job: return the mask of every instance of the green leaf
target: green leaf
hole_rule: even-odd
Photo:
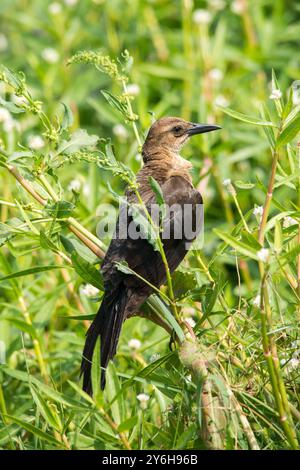
[[[122,432],[129,431],[134,428],[138,421],[138,416],[133,416],[123,421],[118,427],[118,431],[119,433]]]
[[[165,204],[163,193],[161,188],[158,182],[151,176],[149,178],[149,182],[150,186],[154,193],[155,194],[157,203],[161,206]]]
[[[52,265],[50,266],[44,266],[26,269],[21,271],[16,272],[0,278],[0,282],[3,281],[20,277],[28,276],[29,275],[36,274],[48,271],[55,269],[70,268],[70,266],[68,265]]]
[[[243,255],[251,258],[255,260],[257,260],[257,251],[253,248],[247,244],[240,241],[228,234],[216,229],[214,229],[214,231],[218,237],[225,241],[227,244]]]
[[[157,295],[153,294],[148,298],[147,303],[152,309],[154,312],[158,313],[163,316],[163,317],[175,331],[178,337],[181,341],[184,341],[185,337],[183,331],[178,323],[170,311],[164,303]]]
[[[243,114],[226,107],[219,106],[218,108],[219,108],[226,114],[238,120],[252,124],[266,127],[268,126],[277,127],[274,123],[270,121],[266,121]]]
[[[65,103],[61,103],[64,109],[64,111],[61,125],[61,129],[64,130],[65,130],[72,126],[74,120],[72,111],[70,107],[66,104]]]
[[[59,418],[58,414],[53,412],[50,407],[40,393],[38,389],[31,385],[31,392],[34,402],[35,402],[38,409],[50,427],[60,432],[62,432],[62,424]]]
[[[91,284],[103,292],[103,284],[102,277],[99,270],[98,270],[91,264],[83,258],[74,250],[71,255],[72,264],[75,270],[80,276],[83,280],[89,284]]]
[[[266,135],[269,142],[271,148],[274,149],[275,145],[275,136],[274,129],[275,128],[266,126],[262,128],[264,129],[263,130]],[[270,118],[269,111],[267,107],[263,104],[261,107],[261,113],[262,119],[266,121],[271,119]]]
[[[5,416],[8,420],[13,422],[30,433],[34,435],[43,441],[49,442],[51,444],[57,447],[61,448],[65,448],[64,444],[57,440],[52,436],[48,433],[46,433],[40,429],[24,420],[15,417],[10,415],[5,415]]]
[[[31,151],[27,150],[25,151],[16,151],[14,152],[8,157],[7,162],[8,163],[20,166],[27,167],[31,163],[27,160],[30,159],[33,161],[34,157],[34,155]]]
[[[129,275],[133,275],[135,274],[133,270],[130,268],[129,267],[127,262],[126,261],[122,261],[120,262],[116,262],[117,269],[125,274]]]
[[[172,278],[173,289],[175,297],[175,298],[180,299],[187,297],[190,291],[197,286],[197,284],[195,278],[195,274],[192,272],[184,272],[180,270],[180,268],[173,273]]]
[[[196,424],[191,424],[179,437],[179,438],[176,443],[175,449],[186,449],[187,447],[188,442],[196,437],[197,433],[197,428]]]
[[[54,204],[49,204],[49,203],[45,206],[45,210],[47,214],[54,217],[61,218],[65,218],[69,216],[75,208],[74,204],[71,203],[67,201],[59,201]]]
[[[96,401],[98,401],[98,395],[101,395],[100,383],[101,381],[101,356],[100,341],[100,337],[98,337],[95,347],[92,359],[91,375],[91,379],[93,392],[93,396],[95,397]]]
[[[0,97],[0,105],[5,108],[10,112],[16,114],[24,113],[26,111],[12,102],[9,102]]]
[[[42,229],[40,232],[40,243],[42,248],[49,249],[55,252],[59,251],[58,250],[58,248],[46,234],[44,230]]]
[[[159,247],[157,242],[159,235],[158,230],[156,231],[139,204],[132,204],[129,209],[129,213],[132,217],[138,230],[139,230],[143,238],[147,240],[153,247],[155,251],[159,251]]]
[[[72,134],[70,139],[67,141],[63,140],[57,150],[57,155],[63,153],[68,155],[76,152],[80,150],[80,149],[94,147],[99,140],[98,136],[94,135],[89,135],[86,130],[78,129]]]
[[[38,389],[42,391],[46,396],[58,403],[65,406],[78,409],[89,410],[89,408],[84,407],[80,402],[69,397],[63,394],[58,392],[49,386],[43,383],[34,377],[30,376],[26,373],[22,371],[8,368],[7,366],[1,366],[1,369],[4,373],[20,382],[24,382],[28,385],[32,384],[36,385]]]
[[[121,385],[114,366],[113,362],[110,362],[106,374],[106,382],[105,393],[111,403],[110,402],[109,408],[113,418],[116,424],[120,424],[123,420],[125,415],[124,404],[124,397],[121,391]]]
[[[15,327],[28,334],[32,337],[31,338],[35,339],[37,338],[37,334],[33,325],[31,325],[22,320],[12,317],[8,316],[4,316],[3,318],[10,323],[15,326]]]
[[[277,149],[284,145],[285,145],[291,142],[296,136],[300,130],[300,114],[298,114],[283,130],[280,134],[276,142],[276,147]]]
[[[66,318],[68,319],[81,321],[84,320],[88,320],[92,321],[96,316],[96,314],[89,314],[85,315],[84,314],[80,315],[73,315],[62,316],[62,318]]]
[[[101,93],[110,105],[119,112],[125,117],[127,117],[127,111],[126,106],[122,103],[118,97],[114,95],[110,92],[107,90],[101,90]]]
[[[282,117],[283,121],[285,120],[290,113],[293,107],[293,87],[290,87],[288,99],[286,105],[285,105],[282,113]]]
[[[169,361],[169,360],[174,358],[177,354],[177,351],[172,351],[167,354],[150,363],[150,364],[138,372],[138,376],[145,378],[150,376],[153,372]]]
[[[251,189],[255,187],[255,184],[251,183],[246,183],[240,180],[235,180],[234,183],[235,186],[240,189]]]
[[[94,264],[98,259],[88,248],[75,238],[68,238],[63,235],[60,232],[59,237],[60,235],[60,240],[62,244],[66,251],[70,254],[75,251],[85,260],[89,262],[90,264]]]
[[[161,224],[165,217],[166,213],[166,208],[163,193],[161,188],[158,182],[151,176],[150,175],[149,182],[150,186],[153,191],[155,195],[157,204],[159,205],[160,211],[160,224]]]
[[[93,398],[81,389],[78,385],[73,382],[69,380],[68,381],[69,385],[76,391],[79,396],[80,396],[90,404],[94,406],[95,404]]]

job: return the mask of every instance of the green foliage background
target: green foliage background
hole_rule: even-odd
[[[133,96],[131,101],[139,135],[145,135],[153,117],[176,115],[195,122],[217,122],[223,131],[194,139],[183,149],[183,155],[193,163],[193,182],[203,190],[205,213],[205,241],[201,252],[192,252],[172,279],[184,317],[193,318],[212,388],[214,419],[222,430],[218,446],[227,449],[253,448],[276,449],[296,447],[295,441],[299,428],[299,268],[297,273],[299,204],[299,156],[295,139],[299,126],[299,95],[289,96],[292,83],[300,78],[299,64],[300,8],[296,1],[239,1],[87,0],[52,2],[37,0],[2,0],[0,6],[0,62],[14,71],[24,71],[33,100],[42,100],[44,110],[54,123],[62,118],[64,102],[74,115],[71,131],[81,128],[103,139],[111,138],[116,158],[136,173],[142,164],[132,123],[111,106],[100,91],[107,90],[119,97],[122,93],[119,82],[87,65],[66,63],[77,50],[97,50],[115,60],[127,49],[133,61],[126,69]],[[106,391],[92,400],[81,394],[79,379],[80,359],[88,320],[97,309],[99,298],[89,299],[81,288],[87,281],[86,271],[80,275],[75,259],[70,270],[50,243],[58,243],[57,231],[76,243],[65,227],[47,220],[36,225],[37,234],[32,228],[34,215],[29,209],[40,209],[29,196],[4,167],[0,167],[0,306],[0,336],[4,359],[0,372],[0,400],[1,404],[0,447],[8,449],[84,448],[95,449],[179,449],[212,447],[211,427],[203,422],[204,405],[201,399],[201,380],[187,370],[174,352],[169,352],[169,334],[146,319],[134,318],[125,322],[115,362],[110,367]],[[116,193],[123,194],[124,181],[94,163],[75,159],[71,165],[64,164],[46,174],[51,186],[63,199],[76,205],[72,215],[94,234],[99,219],[95,216],[100,203],[118,204],[107,182]],[[272,127],[253,124],[230,111],[227,107],[279,126],[279,134],[289,112],[293,112],[291,133],[278,152],[279,160],[264,247],[271,249],[267,294],[272,316],[266,336],[262,330],[262,316],[254,301],[260,293],[262,277],[257,261],[259,216],[253,215],[254,207],[264,206],[274,153]],[[34,136],[42,136],[45,146],[35,152],[39,164],[51,147],[35,113],[14,114],[8,120],[4,104],[0,110],[0,131],[2,146],[8,155],[28,147]],[[267,336],[273,341],[279,353],[280,373],[290,406],[289,429],[281,427],[279,416],[284,397],[277,402],[262,345]],[[28,159],[16,161],[17,168],[30,181],[34,181],[36,168]],[[272,86],[282,91],[282,100],[270,100],[272,69],[276,72],[278,83]],[[75,251],[92,264],[96,258],[77,242]],[[10,240],[8,227],[23,224],[28,227]],[[12,101],[12,90],[2,83],[1,98]],[[41,271],[7,279],[10,274],[39,267]],[[75,179],[80,181],[80,192],[70,190],[69,183]],[[131,349],[128,342],[134,338],[142,343],[138,350]],[[143,407],[137,396],[142,392],[150,397]],[[236,189],[222,185],[229,178]],[[59,250],[66,253],[60,239]]]

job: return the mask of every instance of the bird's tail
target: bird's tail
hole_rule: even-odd
[[[109,361],[115,355],[121,329],[124,319],[127,295],[127,290],[122,284],[114,292],[105,294],[100,307],[95,318],[87,332],[86,337],[81,366],[81,373],[83,376],[83,390],[90,395],[93,393],[91,377],[92,359],[98,337],[100,336],[101,350],[101,389],[103,390],[105,386],[105,370]]]

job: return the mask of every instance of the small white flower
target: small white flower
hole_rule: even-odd
[[[59,55],[57,51],[53,48],[49,48],[51,47],[43,49],[43,50],[41,54],[42,58],[47,62],[50,63],[54,63],[58,62],[59,58]]]
[[[193,327],[197,324],[196,323],[192,317],[189,317],[185,318],[185,321],[192,327],[190,328],[195,328]]]
[[[69,191],[73,191],[78,193],[80,191],[81,187],[81,181],[77,179],[74,179],[69,183],[68,188]]]
[[[137,394],[137,398],[140,403],[140,405],[142,409],[146,409],[147,407],[147,403],[150,398],[149,395],[142,393],[138,395]]]
[[[31,149],[36,150],[38,150],[44,147],[45,143],[42,137],[38,135],[33,135],[28,138],[28,145]]]
[[[216,68],[214,68],[210,70],[208,74],[209,78],[215,82],[220,82],[223,78],[224,74],[223,73],[220,69]]]
[[[90,284],[84,284],[86,285],[82,286],[80,290],[82,294],[88,297],[94,297],[99,293],[99,289]]]
[[[285,216],[287,217],[284,217],[283,222],[283,227],[286,228],[287,228],[296,224],[298,224],[297,220],[289,216]]]
[[[210,23],[212,16],[210,12],[206,10],[202,9],[196,9],[193,13],[192,17],[195,24],[199,25],[206,24]]]
[[[270,253],[268,248],[263,248],[257,252],[257,256],[259,260],[265,263],[268,261]]]
[[[0,37],[0,51],[3,52],[6,50],[7,50],[8,46],[8,41],[7,37],[3,34],[1,32]]]
[[[259,294],[253,299],[252,303],[255,307],[260,308],[261,301],[261,297]]]
[[[4,122],[8,121],[12,119],[12,117],[10,113],[6,108],[2,107],[0,107],[0,123],[3,122]]]
[[[133,350],[137,350],[141,348],[141,341],[137,339],[133,338],[134,339],[131,339],[128,343],[129,348]]]
[[[139,95],[140,91],[140,88],[138,84],[134,84],[134,83],[132,84],[128,84],[127,87],[127,93],[131,96],[135,96]]]
[[[230,102],[229,101],[226,97],[222,95],[217,95],[214,101],[214,105],[217,106],[225,107],[229,106]]]
[[[263,213],[263,206],[256,206],[253,211],[253,213],[254,215],[260,217],[260,219]]]
[[[117,137],[121,140],[125,140],[128,138],[128,134],[127,130],[124,126],[120,124],[116,124],[113,128],[113,132],[116,136]]]
[[[135,159],[137,162],[141,162],[142,160],[142,155],[139,153],[135,155]]]
[[[230,184],[231,186],[231,179],[225,179],[223,182],[223,186],[228,187]]]
[[[62,8],[61,4],[57,2],[54,2],[50,4],[48,8],[49,13],[53,14],[54,15],[60,14],[62,12]]]
[[[281,98],[282,96],[282,92],[278,89],[273,89],[270,96],[268,97],[272,100],[276,100]]]
[[[77,4],[78,0],[64,0],[64,3],[68,6],[75,6]]]
[[[233,0],[230,6],[232,12],[238,15],[241,15],[244,11],[244,4],[243,0]]]

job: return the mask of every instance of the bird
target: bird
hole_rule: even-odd
[[[83,378],[83,390],[92,397],[93,393],[91,376],[93,356],[98,337],[100,337],[100,357],[101,369],[100,388],[104,390],[106,381],[105,373],[109,362],[115,355],[123,322],[138,311],[147,298],[153,293],[153,286],[158,288],[166,282],[166,270],[160,252],[155,250],[146,237],[130,237],[127,232],[131,223],[137,228],[130,207],[136,203],[136,193],[129,187],[125,193],[126,204],[121,207],[113,236],[101,266],[104,284],[104,293],[100,307],[87,332],[82,356],[81,371]],[[221,129],[218,125],[193,123],[177,117],[163,117],[151,125],[142,148],[143,165],[136,176],[139,194],[146,208],[156,203],[156,196],[150,183],[150,176],[159,184],[166,207],[176,207],[164,220],[161,235],[164,250],[170,272],[173,273],[185,256],[189,248],[189,244],[197,235],[197,227],[200,215],[196,207],[202,207],[202,197],[199,191],[194,188],[190,172],[192,164],[180,155],[181,148],[192,136]],[[175,233],[177,229],[185,229],[185,223],[192,227],[192,240],[188,240],[184,230],[179,235]],[[182,209],[187,205],[192,208],[191,212],[187,220],[179,216]],[[118,268],[119,262],[125,262],[135,274],[128,274]],[[162,237],[167,232],[168,236]]]

